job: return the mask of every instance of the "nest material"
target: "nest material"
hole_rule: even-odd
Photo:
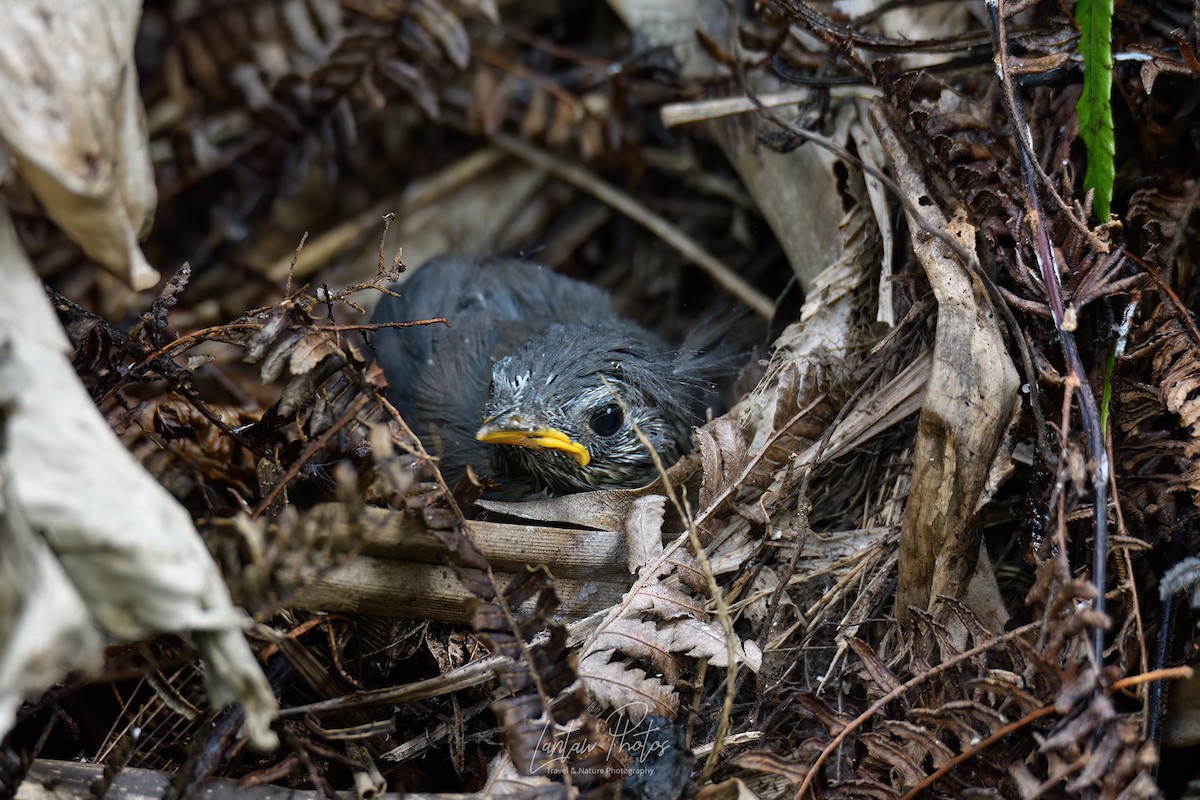
[[[1141,152],[1131,142],[1114,204],[1129,224],[1094,226],[1076,188],[1072,88],[1050,80],[1073,67],[1074,26],[1053,3],[989,21],[905,7],[846,20],[815,4],[782,0],[741,18],[714,2],[644,20],[635,5],[612,3],[633,37],[599,10],[513,8],[503,39],[485,29],[490,5],[423,1],[382,7],[222,5],[185,15],[183,5],[148,5],[139,55],[161,206],[147,251],[159,266],[192,258],[134,327],[111,323],[144,304],[99,275],[10,176],[13,213],[37,268],[63,292],[56,300],[87,389],[132,450],[198,520],[235,596],[260,622],[254,637],[283,711],[277,755],[240,751],[241,712],[208,710],[188,642],[162,638],[109,653],[105,669],[116,707],[89,702],[105,692],[76,681],[24,707],[4,754],[14,784],[38,754],[81,755],[98,763],[91,774],[37,761],[31,776],[112,782],[122,766],[172,772],[180,789],[215,777],[315,788],[492,791],[666,794],[667,788],[629,778],[644,765],[674,790],[856,798],[949,795],[1149,797],[1188,778],[1154,740],[1162,719],[1151,681],[1189,652],[1187,613],[1163,616],[1184,578],[1159,593],[1156,575],[1192,543],[1197,492],[1195,272],[1195,178],[1182,169],[1150,186],[1160,163],[1185,164],[1192,113],[1173,102],[1192,65],[1195,28],[1182,5],[1120,11],[1114,46],[1146,57],[1116,74],[1129,104],[1156,129]],[[617,305],[672,334],[700,320],[719,285],[759,309],[796,274],[805,303],[777,305],[778,334],[752,391],[696,435],[692,452],[649,488],[477,507],[478,486],[450,486],[383,397],[360,313],[372,294],[449,241],[489,250],[543,244],[542,260],[613,289]],[[1165,744],[1186,744],[1190,708],[1176,704],[1166,716]],[[676,135],[644,120],[669,100],[669,119],[711,120]],[[1112,568],[1099,602],[1094,563]],[[728,116],[733,104],[767,107],[753,116]]]

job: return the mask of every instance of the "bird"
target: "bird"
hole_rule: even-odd
[[[606,291],[521,258],[444,255],[432,259],[380,300],[371,318],[373,324],[445,317],[451,325],[379,328],[372,335],[376,358],[386,377],[388,399],[438,461],[444,478],[452,487],[469,466],[496,486],[490,495],[500,499],[524,499],[603,489],[642,487],[659,475],[651,448],[667,466],[689,450],[692,428],[704,422],[715,395],[715,379],[729,372],[728,355],[699,347],[672,347],[661,337],[616,312]]]

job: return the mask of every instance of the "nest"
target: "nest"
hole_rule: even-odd
[[[103,563],[95,596],[69,561],[75,542],[26,507],[35,482],[13,454],[62,449],[49,413],[20,427],[41,362],[20,360],[27,339],[19,326],[0,327],[0,568],[36,577],[0,609],[71,607],[78,652],[29,667],[13,683],[24,702],[0,750],[0,787],[31,797],[40,784],[80,796],[112,788],[187,795],[478,792],[521,796],[1131,798],[1181,794],[1191,777],[1185,755],[1198,742],[1188,659],[1193,657],[1191,610],[1181,602],[1197,583],[1196,113],[1181,97],[1197,77],[1196,26],[1189,6],[1122,7],[1111,22],[1117,156],[1116,184],[1105,184],[1096,152],[1075,144],[1080,123],[1090,147],[1103,122],[1074,21],[1051,3],[978,9],[894,2],[851,18],[802,1],[664,4],[653,15],[628,2],[606,8],[488,2],[148,4],[126,27],[149,139],[113,162],[145,158],[159,210],[137,259],[122,250],[155,206],[127,183],[86,194],[109,214],[115,196],[129,237],[69,214],[46,191],[47,174],[0,118],[0,133],[20,156],[4,180],[17,236],[73,345],[75,373],[127,451],[193,519],[208,551],[172,544],[168,566],[121,552]],[[644,487],[514,503],[485,501],[472,477],[448,486],[435,459],[388,402],[365,318],[376,298],[430,256],[446,250],[518,252],[609,289],[620,311],[674,339],[734,303],[761,319],[762,341],[733,387],[730,410],[696,431],[690,453]],[[119,517],[124,477],[103,484],[104,460],[76,480],[117,490],[92,491],[82,516]],[[190,568],[214,561],[222,581],[180,601]],[[173,609],[88,612],[68,588],[87,596]],[[180,265],[149,300],[152,266]],[[0,643],[16,637],[0,613]]]

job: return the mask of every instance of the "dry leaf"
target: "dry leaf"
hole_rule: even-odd
[[[459,70],[465,69],[470,61],[470,40],[460,20],[452,13],[447,10],[436,0],[419,0],[410,8],[410,13],[424,29],[432,35],[444,52]]]
[[[931,608],[938,596],[963,597],[979,554],[980,534],[973,512],[978,498],[984,490],[990,467],[1017,402],[1018,375],[1007,350],[992,303],[978,279],[941,238],[913,237],[914,251],[928,277],[939,307],[932,372],[922,405],[915,453],[911,495],[905,508],[900,550],[897,610],[902,616],[910,608]],[[968,253],[975,247],[975,230],[961,208],[950,221],[930,198],[935,197],[881,104],[876,106],[871,114],[901,188],[924,218],[921,224],[949,233]],[[913,229],[920,224],[910,219]]]
[[[661,619],[670,620],[683,616],[687,616],[702,622],[708,622],[710,618],[704,602],[664,582],[659,582],[646,587],[637,592],[628,602],[630,614],[645,611],[652,612]]]
[[[84,602],[44,540],[37,536],[20,508],[3,453],[4,431],[0,430],[0,740],[8,734],[21,701],[32,697],[77,669],[92,674],[102,667],[102,643]],[[6,426],[8,413],[15,408],[16,384],[7,380],[13,342],[5,339],[0,344],[0,393],[0,426]]]
[[[679,699],[673,688],[665,685],[661,679],[646,675],[645,671],[618,661],[608,661],[614,651],[593,651],[581,660],[577,671],[592,698],[604,706],[622,711],[637,725],[649,713],[674,719],[678,710]]]
[[[499,24],[499,15],[496,0],[454,0],[455,5],[482,16],[491,23],[495,24]]]
[[[844,214],[836,169],[846,169],[833,154],[820,147],[802,147],[783,154],[762,146],[758,134],[770,125],[749,118],[744,122],[714,125],[711,129],[776,236],[803,288],[808,292],[816,275],[844,254],[839,226]],[[643,38],[645,47],[669,49],[680,65],[680,75],[710,80],[729,71],[706,53],[695,33],[699,30],[710,40],[721,43],[730,42],[734,25],[728,7],[718,0],[610,0],[610,5],[626,24]],[[778,82],[752,75],[754,92],[776,91]]]
[[[734,777],[717,784],[709,784],[700,789],[695,796],[697,800],[758,800],[759,796],[749,789],[741,779]]]
[[[664,551],[662,539],[662,527],[665,516],[666,497],[658,495],[648,495],[634,500],[625,519],[624,536],[627,549],[627,567],[630,573],[635,573],[640,569],[657,561]]]
[[[797,785],[803,781],[807,773],[806,765],[795,763],[769,751],[751,751],[740,754],[733,758],[732,764],[743,769],[780,776]]]
[[[628,618],[621,618],[613,621],[596,640],[592,649],[601,651],[616,650],[626,655],[641,659],[652,664],[669,684],[675,684],[679,679],[682,667],[680,661],[673,656],[671,650],[672,638],[660,635],[654,621]]]
[[[477,501],[477,505],[487,510],[529,520],[559,523],[578,527],[610,531],[622,531],[634,505],[640,498],[648,494],[648,489],[619,489],[585,492],[566,496],[521,502],[508,502],[484,500]]]
[[[136,640],[158,632],[191,633],[207,666],[206,676],[213,705],[241,702],[245,711],[248,731],[256,746],[272,749],[278,742],[270,727],[276,713],[276,699],[242,633],[249,619],[233,605],[228,590],[187,511],[150,476],[120,442],[92,402],[67,358],[68,344],[28,260],[21,251],[8,213],[0,211],[0,275],[7,290],[0,294],[0,339],[9,342],[4,384],[13,388],[5,449],[0,456],[12,480],[5,503],[17,506],[55,555],[95,623],[116,639]],[[41,624],[51,629],[64,611],[55,608]]]
[[[674,651],[694,657],[705,657],[715,666],[728,667],[728,652],[726,647],[724,630],[716,623],[704,623],[689,617],[665,625],[664,630],[670,632]],[[735,658],[756,673],[761,665],[761,652],[751,640],[736,643],[734,650]]]
[[[321,332],[310,332],[305,334],[297,345],[291,352],[289,360],[289,369],[292,374],[301,375],[314,369],[331,356],[342,357],[342,353],[332,342],[329,334]]]
[[[90,255],[138,291],[158,283],[159,275],[146,261],[137,241],[148,227],[156,205],[156,190],[146,137],[144,116],[132,54],[141,8],[139,0],[120,0],[71,3],[32,0],[0,4],[0,138],[15,158],[19,172],[51,215]]]

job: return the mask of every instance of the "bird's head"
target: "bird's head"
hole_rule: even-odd
[[[703,422],[705,382],[686,374],[686,358],[631,326],[591,326],[554,324],[493,365],[490,390],[477,440],[497,446],[493,458],[498,473],[539,490],[560,494],[596,489],[637,487],[651,482],[657,474],[651,454],[637,432],[669,463],[686,450],[692,426]]]

